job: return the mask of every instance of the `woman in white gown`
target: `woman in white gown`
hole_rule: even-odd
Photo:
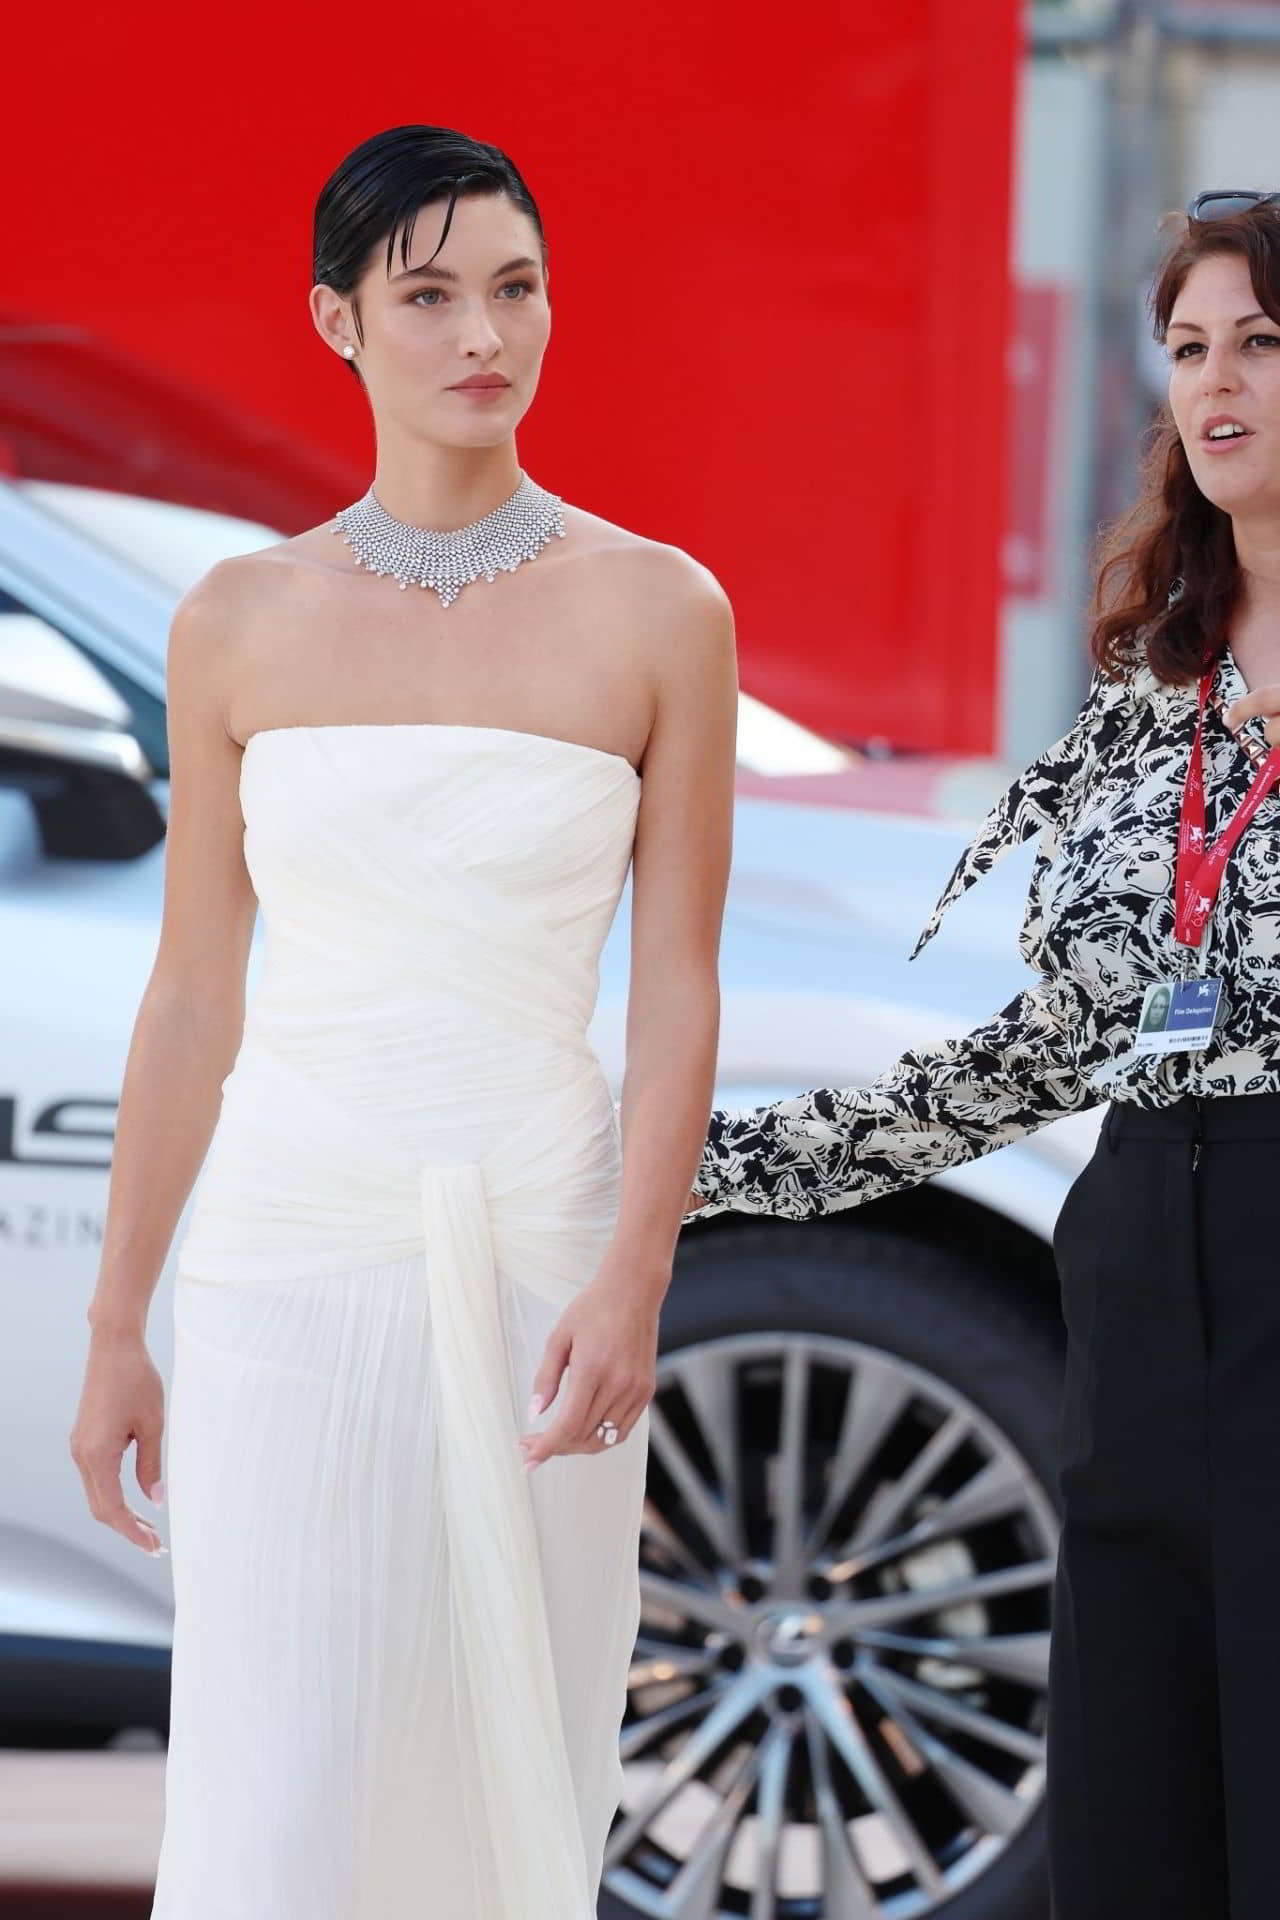
[[[158,1498],[165,1395],[144,1343],[147,1308],[189,1194],[193,1204],[176,1260],[174,1361],[165,1447],[176,1609],[164,1831],[152,1914],[166,1920],[590,1920],[621,1782],[618,1735],[639,1608],[637,1553],[659,1308],[711,1104],[718,1019],[716,958],[729,856],[736,685],[731,610],[714,576],[685,553],[565,505],[519,468],[513,433],[533,397],[550,328],[546,251],[537,207],[505,154],[446,129],[402,126],[371,138],[343,161],[318,199],[311,313],[320,338],[361,376],[378,440],[370,493],[327,525],[214,567],[179,603],[169,643],[170,807],[163,928],[127,1059],[88,1365],[71,1446],[95,1516],[144,1549],[164,1549],[121,1491],[122,1456],[133,1440],[139,1486]],[[631,976],[620,1120],[587,1032],[598,989],[597,961],[630,866],[633,878]],[[262,976],[246,1005],[248,945],[259,904],[267,933]]]

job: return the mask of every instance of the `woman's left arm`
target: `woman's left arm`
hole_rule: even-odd
[[[621,1123],[623,1141],[621,1197],[612,1240],[595,1278],[568,1307],[553,1330],[533,1386],[543,1405],[556,1395],[564,1366],[570,1367],[564,1408],[544,1430],[521,1438],[527,1466],[557,1453],[600,1450],[594,1429],[607,1416],[626,1437],[654,1390],[658,1311],[670,1281],[675,1248],[705,1139],[714,1087],[719,1025],[718,952],[731,854],[738,688],[732,607],[708,569],[668,548],[650,610],[655,643],[652,723],[644,754],[632,865],[632,934]]]
[[[738,692],[732,616],[728,601],[713,577],[700,568],[684,596],[681,617],[666,624],[654,724],[646,750],[633,865],[632,941],[625,1073],[622,1091],[623,1191],[611,1256],[624,1264],[644,1291],[665,1294],[690,1187],[681,1183],[696,1172],[704,1142],[714,1086],[719,1025],[718,955],[731,852]]]

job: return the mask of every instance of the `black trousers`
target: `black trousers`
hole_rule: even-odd
[[[1280,1235],[1280,1093],[1181,1101],[1155,1113],[1113,1103],[1091,1160],[1066,1197],[1054,1236],[1069,1343],[1061,1425],[1060,1485],[1064,1510],[1055,1588],[1048,1715],[1048,1816],[1053,1920],[1275,1920],[1280,1913]]]

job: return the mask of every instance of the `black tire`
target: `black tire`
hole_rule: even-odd
[[[792,1331],[855,1341],[900,1357],[953,1387],[990,1419],[1025,1462],[1055,1515],[1059,1509],[1056,1470],[1063,1342],[1060,1320],[1049,1303],[1017,1294],[1016,1283],[985,1270],[972,1258],[859,1224],[761,1222],[725,1231],[691,1229],[680,1246],[673,1283],[662,1310],[660,1352],[667,1353],[737,1334]],[[934,1910],[949,1920],[1045,1920],[1048,1908],[1044,1803],[979,1879]],[[635,1920],[636,1909],[610,1895],[607,1874],[599,1908],[603,1920]]]

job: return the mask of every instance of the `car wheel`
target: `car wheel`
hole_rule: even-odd
[[[606,1848],[600,1915],[680,1920],[909,1920],[946,1910],[947,1920],[1041,1920],[1047,1909],[1043,1801],[1050,1608],[1058,1529],[1054,1472],[1061,1375],[1060,1325],[1042,1300],[1022,1299],[969,1258],[861,1226],[765,1222],[728,1232],[686,1235],[663,1312],[641,1556],[642,1613],[621,1733],[626,1787]]]

